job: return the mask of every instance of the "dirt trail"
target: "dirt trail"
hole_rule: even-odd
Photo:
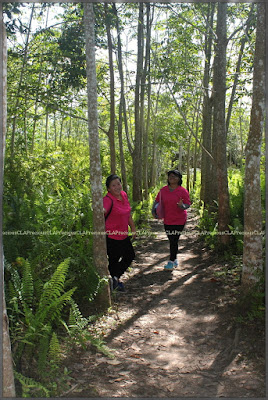
[[[180,241],[179,267],[172,271],[164,271],[163,266],[168,257],[168,242],[164,233],[162,224],[157,221],[151,221],[152,231],[157,232],[155,239],[148,238],[145,243],[136,250],[137,257],[132,269],[125,275],[124,280],[127,292],[114,295],[114,311],[99,321],[95,328],[99,333],[103,333],[105,342],[115,355],[115,359],[110,359],[99,353],[78,350],[67,364],[73,378],[72,389],[63,397],[148,397],[232,397],[237,398],[242,397],[265,398],[265,363],[264,330],[251,325],[246,331],[235,322],[232,304],[235,287],[216,277],[214,272],[222,268],[218,260],[203,248],[196,235],[182,235]],[[196,220],[190,213],[186,231],[194,233]]]

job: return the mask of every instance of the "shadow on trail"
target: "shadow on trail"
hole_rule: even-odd
[[[137,310],[129,319],[123,322],[107,335],[105,339],[107,344],[133,326],[137,320],[149,314],[153,310],[160,306],[163,300],[167,300],[170,309],[177,307],[186,313],[187,319],[193,316],[191,332],[182,326],[177,332],[183,339],[185,348],[179,343],[173,343],[173,352],[167,355],[166,371],[161,370],[162,377],[166,376],[166,380],[170,380],[168,367],[169,361],[171,366],[176,364],[176,354],[187,350],[187,342],[191,347],[191,356],[201,360],[203,354],[212,354],[210,367],[196,368],[195,372],[181,373],[183,380],[190,386],[194,386],[192,378],[193,374],[199,381],[198,385],[206,396],[217,396],[221,390],[220,379],[228,381],[229,377],[222,377],[225,371],[235,359],[237,352],[232,346],[235,332],[233,328],[227,332],[226,326],[222,326],[221,332],[214,333],[209,318],[213,314],[222,322],[221,316],[219,316],[217,302],[224,289],[215,281],[211,279],[211,273],[207,273],[207,268],[215,263],[215,259],[202,251],[202,244],[193,238],[180,240],[180,260],[178,271],[186,273],[182,276],[173,276],[171,272],[163,270],[159,264],[167,260],[168,248],[168,240],[162,240],[147,242],[144,250],[138,250],[138,260],[142,260],[143,256],[151,252],[157,259],[150,264],[145,261],[144,267],[141,261],[141,269],[128,279],[127,284],[128,292],[124,300],[125,294],[118,298],[119,303],[126,304],[126,298],[130,307],[132,302]],[[147,345],[145,357],[151,359],[153,366],[163,362],[153,347]],[[139,386],[141,391],[150,386],[146,376],[139,377]],[[190,253],[186,261],[182,259],[186,252]],[[162,321],[169,318],[165,315],[160,315]],[[230,384],[236,381],[230,377]],[[165,254],[160,259],[159,254]],[[167,324],[167,338],[169,327]],[[183,315],[175,318],[184,318]],[[148,367],[148,371],[154,371]],[[172,323],[177,324],[175,319]],[[184,366],[187,368],[187,361]],[[137,341],[139,337],[137,333]]]
[[[167,297],[176,289],[181,286],[189,279],[201,271],[206,267],[206,263],[204,263],[195,268],[192,272],[187,274],[176,281],[165,289],[155,295],[151,295],[149,294],[147,299],[143,301],[142,305],[140,310],[136,313],[128,320],[119,326],[106,337],[107,343],[115,337],[131,326],[134,322],[142,316],[148,313],[150,309],[156,306],[163,298]],[[167,280],[171,279],[170,278],[170,273],[165,271],[157,272],[152,273],[152,275],[156,274],[162,277]],[[151,282],[154,282],[153,278]]]

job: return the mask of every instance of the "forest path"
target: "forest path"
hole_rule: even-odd
[[[73,388],[63,397],[118,397],[133,398],[172,397],[180,398],[187,397],[261,397],[265,398],[265,365],[264,332],[258,333],[258,328],[254,324],[245,331],[235,323],[232,305],[235,286],[233,279],[229,282],[216,276],[215,272],[221,270],[222,266],[215,256],[203,248],[195,232],[196,219],[190,211],[186,229],[189,234],[182,234],[179,244],[178,267],[172,271],[164,271],[163,266],[168,258],[168,243],[161,221],[150,221],[151,229],[155,234],[155,238],[148,238],[136,247],[136,259],[130,271],[126,273],[123,279],[127,292],[113,294],[114,310],[99,320],[94,328],[99,334],[103,334],[105,342],[116,358],[111,359],[99,353],[95,353],[91,350],[84,351],[80,349],[67,364],[73,378]]]

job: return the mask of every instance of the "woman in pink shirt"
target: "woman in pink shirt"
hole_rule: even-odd
[[[157,218],[157,208],[156,205],[161,208],[161,216],[158,216],[159,217],[164,219],[164,226],[170,245],[170,259],[164,267],[165,270],[171,270],[178,265],[177,258],[176,260],[178,249],[178,241],[187,219],[187,213],[186,209],[191,205],[189,194],[187,190],[181,186],[182,182],[182,174],[177,170],[172,170],[168,172],[168,185],[163,187],[159,192],[155,200],[153,208],[153,213]]]
[[[136,234],[135,224],[131,216],[131,209],[126,192],[122,190],[121,180],[118,175],[112,174],[106,179],[106,185],[108,192],[103,199],[103,203],[105,219],[105,226],[107,242],[108,266],[112,279],[112,289],[124,291],[124,287],[122,282],[119,279],[128,268],[135,257],[135,253],[128,233],[128,226],[130,226],[132,233],[132,237],[135,238]]]

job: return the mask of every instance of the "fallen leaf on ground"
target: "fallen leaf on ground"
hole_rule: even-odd
[[[121,364],[121,361],[115,360],[106,360],[106,364],[107,363],[110,365],[117,365]]]

